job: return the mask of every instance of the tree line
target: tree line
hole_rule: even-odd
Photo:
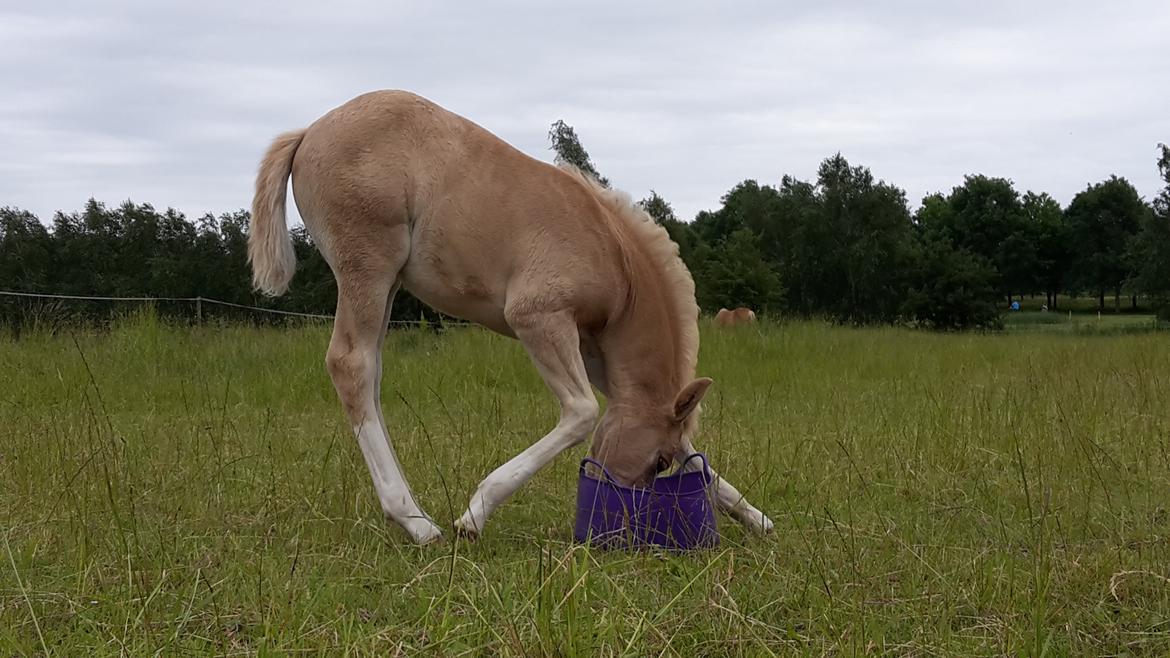
[[[759,312],[821,317],[849,323],[908,323],[939,329],[997,326],[1010,302],[1025,295],[1044,295],[1048,309],[1060,309],[1062,295],[1092,295],[1104,311],[1111,296],[1113,310],[1137,306],[1139,295],[1163,317],[1170,316],[1170,148],[1161,144],[1156,165],[1166,185],[1149,205],[1128,181],[1116,176],[1086,187],[1064,208],[1047,193],[1019,192],[1009,179],[970,174],[949,193],[929,194],[912,213],[904,192],[837,154],[821,162],[815,182],[784,176],[776,187],[743,180],[722,197],[719,210],[700,212],[692,222],[679,221],[668,201],[653,192],[639,204],[666,227],[695,278],[700,306],[710,312],[722,307],[747,306]],[[602,179],[572,127],[558,121],[548,135],[558,158]]]
[[[822,161],[815,182],[785,176],[774,187],[746,179],[724,195],[717,210],[700,212],[690,223],[679,220],[668,201],[654,192],[638,203],[671,234],[695,279],[698,301],[705,312],[745,305],[762,314],[825,318],[844,323],[903,323],[938,329],[998,326],[1007,304],[1022,295],[1044,294],[1049,309],[1059,309],[1064,295],[1093,295],[1101,308],[1137,305],[1138,296],[1165,317],[1170,315],[1170,149],[1161,144],[1157,165],[1167,185],[1149,205],[1125,179],[1115,177],[1087,187],[1064,208],[1046,193],[1018,192],[1010,180],[973,174],[947,194],[932,194],[912,213],[904,192],[837,154]],[[32,213],[13,207],[0,207],[0,289],[37,293],[131,297],[211,298],[227,302],[304,313],[331,314],[336,302],[335,281],[302,226],[291,229],[299,266],[289,294],[272,300],[252,292],[246,258],[249,214],[244,210],[190,220],[177,210],[128,201],[114,208],[91,199],[80,212],[57,212],[48,226]],[[0,297],[0,321],[17,327],[31,319],[68,320],[105,318],[123,308],[105,303],[58,303],[26,298]],[[558,160],[572,163],[607,185],[570,125],[558,120],[550,129],[549,140]],[[439,319],[438,315],[405,293],[400,295],[392,313],[396,320]],[[168,315],[194,317],[191,303],[163,304],[158,309]],[[247,315],[237,309],[205,306],[204,313],[237,318]]]

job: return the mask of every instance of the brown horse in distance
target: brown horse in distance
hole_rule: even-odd
[[[756,317],[754,312],[747,308],[743,307],[739,307],[732,311],[725,308],[721,308],[716,315],[714,321],[715,325],[719,327],[730,327],[754,323],[756,322]]]

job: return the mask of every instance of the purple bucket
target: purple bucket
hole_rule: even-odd
[[[658,547],[679,550],[714,547],[720,543],[714,511],[706,491],[713,480],[705,457],[701,452],[689,456],[673,475],[658,477],[649,488],[635,488],[621,485],[595,460],[587,458],[581,462],[577,496],[577,509],[574,537],[577,541],[607,548]],[[693,458],[699,458],[704,466],[699,471],[683,472],[683,467]],[[586,466],[591,464],[601,472],[604,479],[595,478],[586,471]]]

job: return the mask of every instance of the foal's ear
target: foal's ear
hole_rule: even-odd
[[[674,405],[674,420],[679,423],[686,419],[698,406],[713,382],[711,378],[703,377],[695,380],[682,389],[676,398]]]

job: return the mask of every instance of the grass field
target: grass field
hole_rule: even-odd
[[[1090,335],[1111,335],[1148,333],[1153,330],[1170,328],[1165,321],[1159,321],[1154,314],[1110,314],[1022,311],[1004,314],[1004,330],[1010,333],[1032,333]]]
[[[725,333],[704,328],[700,372],[716,379],[697,444],[777,525],[769,538],[749,537],[724,517],[720,549],[678,557],[599,553],[570,543],[577,453],[561,457],[497,512],[480,541],[418,548],[382,520],[369,478],[322,365],[329,329],[179,328],[142,316],[105,333],[32,335],[0,340],[0,655],[460,655],[549,656],[988,655],[1168,655],[1170,649],[1170,344],[1166,334],[1096,335],[1029,333],[939,335],[896,329],[848,329],[810,323],[768,325]],[[448,528],[480,478],[551,427],[557,409],[517,344],[477,329],[395,332],[388,341],[383,402],[396,447],[421,503]]]

